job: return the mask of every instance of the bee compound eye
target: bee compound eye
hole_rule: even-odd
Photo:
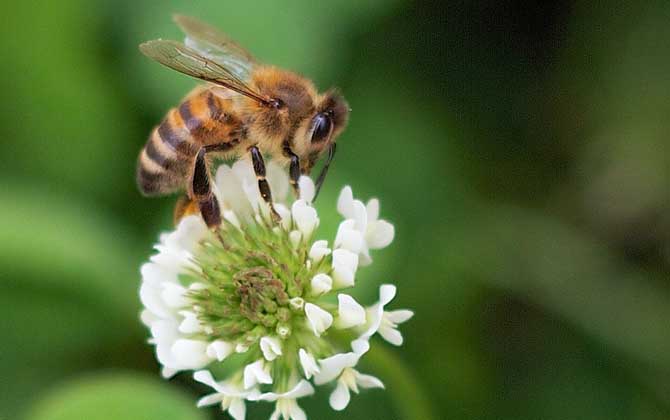
[[[332,125],[332,121],[330,115],[327,113],[323,112],[318,114],[314,117],[313,124],[312,137],[311,139],[312,143],[319,142],[326,140],[329,136],[331,131]]]

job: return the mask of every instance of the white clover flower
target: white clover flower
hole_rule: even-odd
[[[373,197],[365,206],[360,200],[354,199],[351,187],[347,186],[341,192],[337,204],[338,212],[350,222],[341,223],[336,243],[353,252],[360,254],[360,265],[369,265],[372,261],[369,253],[369,249],[380,249],[390,245],[395,235],[394,226],[385,220],[379,219],[379,201]]]
[[[302,380],[288,391],[283,393],[276,393],[272,392],[266,393],[256,396],[251,396],[248,400],[255,401],[261,401],[276,402],[276,406],[275,410],[269,420],[279,420],[280,416],[285,420],[306,420],[306,415],[303,410],[299,407],[296,399],[314,394],[314,388],[307,380]]]
[[[244,420],[246,413],[245,399],[252,399],[257,398],[260,394],[257,389],[245,390],[237,384],[230,382],[216,382],[210,372],[205,370],[194,372],[194,379],[213,388],[217,391],[202,398],[196,403],[198,407],[208,406],[219,403],[223,411],[228,411],[231,417],[236,420]]]
[[[251,164],[240,160],[232,166],[220,165],[213,186],[219,200],[224,223],[214,231],[208,229],[198,214],[184,217],[174,231],[161,235],[156,254],[141,269],[140,297],[143,304],[142,321],[149,328],[163,376],[167,378],[180,371],[195,371],[194,379],[213,388],[215,392],[202,398],[198,406],[218,404],[236,420],[245,419],[245,401],[263,401],[276,403],[271,419],[301,420],[307,417],[295,400],[314,393],[313,385],[334,384],[330,404],[339,411],[348,405],[351,390],[356,394],[360,388],[384,387],[379,379],[359,373],[354,367],[370,347],[369,338],[376,333],[397,346],[403,340],[396,327],[411,317],[411,311],[383,311],[395,294],[395,286],[382,285],[379,303],[367,308],[341,289],[355,287],[359,265],[370,263],[369,250],[387,246],[393,240],[393,226],[378,218],[378,201],[371,200],[367,207],[354,198],[349,187],[342,190],[337,208],[345,217],[339,227],[334,241],[315,240],[319,224],[318,212],[311,204],[315,189],[311,179],[303,176],[299,181],[301,196],[290,203],[288,177],[283,169],[271,162],[267,168],[267,177],[273,191],[274,205],[282,220],[278,223],[273,222],[267,205],[260,196]],[[212,372],[230,372],[218,381]]]
[[[360,339],[352,342],[352,352],[339,354],[326,359],[320,360],[321,369],[314,377],[314,381],[318,385],[337,379],[337,385],[335,389],[331,394],[329,400],[331,407],[335,410],[340,411],[347,407],[350,400],[350,390],[359,393],[359,386],[362,388],[384,388],[383,383],[377,378],[373,376],[363,374],[352,368],[357,364],[359,360],[370,348],[368,341]]]
[[[403,337],[397,328],[398,324],[408,321],[414,314],[411,310],[384,311],[385,306],[396,296],[396,288],[394,285],[386,284],[380,287],[380,301],[376,304],[367,309],[367,314],[368,326],[361,336],[360,339],[368,339],[377,332],[387,341],[392,344],[398,346],[402,345],[403,341]]]

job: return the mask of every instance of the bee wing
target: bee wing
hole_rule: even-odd
[[[158,39],[146,42],[139,46],[140,51],[147,56],[170,68],[190,76],[222,86],[263,103],[270,103],[271,99],[263,96],[255,91],[239,78],[231,68],[226,65],[203,56],[198,52],[176,41]]]
[[[174,20],[186,36],[184,43],[187,47],[191,48],[210,60],[215,61],[228,68],[241,80],[247,80],[254,66],[258,64],[255,58],[247,51],[226,35],[218,30],[218,29],[192,17],[181,15],[175,15]]]

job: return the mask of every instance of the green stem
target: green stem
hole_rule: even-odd
[[[402,418],[412,420],[433,420],[437,418],[434,412],[426,392],[421,386],[418,379],[410,369],[398,358],[394,352],[390,351],[385,346],[374,346],[364,358],[365,364],[369,365],[373,371],[378,372],[382,378],[387,388],[387,391],[391,393],[393,400],[397,402],[396,409]]]

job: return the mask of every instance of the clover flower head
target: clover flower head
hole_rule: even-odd
[[[358,393],[360,388],[383,388],[383,382],[354,368],[370,347],[369,339],[377,333],[393,344],[400,345],[403,339],[396,327],[413,316],[410,310],[386,311],[386,307],[396,294],[395,285],[381,285],[379,302],[369,307],[362,306],[347,290],[355,286],[358,266],[372,262],[369,251],[390,245],[394,235],[393,225],[379,218],[379,202],[374,199],[365,204],[353,198],[351,187],[344,188],[338,201],[338,211],[344,216],[333,242],[315,238],[320,221],[316,209],[311,204],[315,188],[310,178],[304,176],[299,180],[301,196],[292,202],[288,202],[289,182],[285,171],[273,163],[268,164],[267,174],[281,222],[273,223],[268,207],[258,193],[256,178],[249,162],[240,161],[231,166],[222,165],[218,168],[213,187],[219,199],[223,222],[219,228],[210,231],[198,215],[184,216],[174,231],[161,235],[155,254],[141,267],[142,281],[139,294],[144,307],[140,318],[149,329],[163,377],[168,378],[182,371],[194,371],[194,379],[212,388],[214,392],[200,399],[198,406],[218,405],[236,420],[245,419],[246,402],[264,401],[276,404],[271,419],[300,420],[307,418],[296,400],[314,394],[314,385],[335,384],[329,402],[335,410],[343,410],[349,403],[351,392]]]

